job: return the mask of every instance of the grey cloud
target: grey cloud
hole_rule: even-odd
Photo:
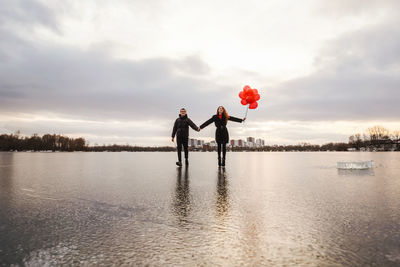
[[[317,1],[314,10],[316,15],[328,16],[339,17],[355,16],[364,15],[381,15],[382,12],[391,13],[397,13],[400,8],[400,2],[396,0],[387,0],[383,1],[377,0],[346,0],[324,1]]]
[[[199,56],[192,56],[177,60],[157,58],[136,61],[128,60],[117,60],[110,57],[105,47],[97,46],[95,50],[85,51],[63,46],[50,45],[23,39],[25,35],[32,36],[31,30],[37,23],[57,28],[56,19],[46,7],[35,1],[28,3],[22,1],[12,2],[3,1],[7,8],[0,10],[1,22],[0,33],[2,37],[0,44],[0,58],[4,64],[0,64],[0,111],[5,112],[30,113],[51,112],[64,117],[69,116],[95,120],[146,120],[154,118],[174,118],[181,106],[186,106],[192,115],[200,115],[206,110],[214,111],[216,106],[229,102],[224,96],[222,87],[209,80],[210,68]],[[21,34],[16,34],[12,25],[26,24],[27,30]]]
[[[184,105],[189,108],[190,112],[199,114],[206,110],[214,111],[215,107],[227,101],[223,96],[223,88],[215,86],[212,80],[208,80],[207,73],[210,71],[208,65],[199,58],[194,56],[179,60],[173,60],[162,58],[157,58],[137,61],[121,60],[115,60],[100,50],[89,52],[83,52],[75,49],[32,44],[8,34],[13,37],[5,41],[0,47],[0,54],[7,55],[7,64],[0,65],[0,110],[4,111],[25,112],[53,112],[63,114],[71,114],[76,113],[80,116],[92,119],[107,119],[144,120],[154,118],[177,116],[178,108]]]
[[[316,71],[307,76],[285,82],[276,88],[267,88],[268,95],[264,102],[260,102],[260,111],[256,116],[270,119],[287,120],[387,120],[392,119],[397,120],[400,113],[400,106],[397,101],[400,97],[400,29],[392,24],[384,24],[346,34],[335,40],[329,41],[316,59]]]
[[[45,26],[50,28],[55,31],[57,31],[57,23],[54,15],[52,11],[47,7],[41,3],[37,1],[32,0],[28,1],[20,0],[0,0],[0,26],[9,27],[16,24],[24,26],[30,28],[36,24]]]
[[[322,49],[320,56],[316,58],[316,62],[317,66],[326,67],[323,65],[340,70],[373,70],[379,72],[390,72],[393,67],[395,71],[399,71],[395,67],[400,67],[400,31],[397,26],[400,21],[398,19],[396,23],[392,22],[373,26],[354,32],[346,33],[339,39],[328,42]]]
[[[83,51],[72,48],[35,43],[22,39],[15,34],[11,28],[0,27],[1,40],[0,45],[0,58],[4,64],[0,64],[0,112],[50,112],[94,120],[128,120],[173,119],[181,106],[188,107],[189,115],[200,120],[204,120],[214,113],[218,105],[225,105],[233,116],[244,114],[244,108],[240,105],[237,95],[239,88],[216,85],[222,83],[211,79],[212,70],[201,58],[194,56],[178,60],[163,58],[156,58],[137,61],[112,59],[101,47],[91,51]],[[371,120],[398,119],[400,107],[397,103],[400,96],[400,67],[400,30],[390,17],[388,22],[345,34],[338,39],[328,41],[315,61],[317,71],[305,77],[288,81],[275,88],[260,86],[261,97],[258,110],[249,112],[250,119],[277,120]],[[22,1],[18,1],[16,6],[5,0],[1,4],[12,6],[0,10],[1,21],[28,22],[57,26],[56,20],[47,8],[36,2],[30,2],[35,8],[26,9]],[[20,18],[21,14],[25,14],[27,18]]]
[[[180,61],[179,60],[176,64],[178,69],[183,70],[186,74],[190,74],[196,76],[206,75],[210,73],[211,71],[210,67],[199,57],[197,56],[189,56]]]

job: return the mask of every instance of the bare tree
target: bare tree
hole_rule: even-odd
[[[349,144],[354,144],[355,142],[355,136],[353,135],[352,134],[349,138]]]
[[[361,138],[361,134],[360,133],[356,133],[358,134],[355,134],[354,139],[355,137],[354,141],[356,149],[359,150],[361,147],[363,142]]]
[[[392,139],[395,140],[399,140],[400,138],[400,131],[396,130],[397,131],[393,131],[391,135]]]
[[[369,135],[369,139],[372,141],[385,139],[389,139],[389,130],[388,130],[382,126],[378,125],[368,128],[368,130],[367,131]]]

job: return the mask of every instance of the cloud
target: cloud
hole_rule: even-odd
[[[34,1],[28,3],[21,1],[3,1],[6,8],[2,9],[0,15],[2,41],[0,45],[0,57],[5,64],[0,64],[0,111],[12,113],[53,113],[65,117],[78,117],[99,120],[145,120],[175,117],[180,107],[185,106],[191,111],[200,113],[204,109],[214,110],[216,105],[224,103],[224,87],[215,83],[210,77],[211,68],[201,57],[194,55],[176,59],[165,57],[159,57],[137,60],[129,60],[111,57],[107,47],[97,46],[92,51],[60,44],[35,40],[34,28],[39,25],[55,29],[59,28],[55,15],[44,5]],[[19,25],[25,25],[22,30],[16,31]]]
[[[400,7],[400,2],[396,0],[387,0],[383,1],[377,0],[337,0],[333,1],[317,1],[314,10],[315,14],[320,15],[326,16],[341,17],[356,16],[369,15],[367,16],[376,15],[380,15],[380,13],[397,13]]]
[[[314,21],[296,16],[296,25],[284,21],[281,12],[272,18],[285,24],[283,29],[265,19],[250,29],[248,38],[237,37],[236,24],[231,24],[241,6],[228,10],[224,16],[227,20],[213,32],[208,23],[203,29],[199,21],[190,19],[195,24],[183,25],[178,18],[170,18],[169,14],[184,14],[189,18],[192,13],[186,14],[184,9],[175,10],[163,2],[153,1],[139,16],[142,20],[134,21],[132,35],[142,47],[142,37],[151,36],[151,48],[167,44],[169,34],[182,37],[182,46],[194,46],[198,31],[204,33],[208,40],[197,40],[203,45],[210,46],[211,53],[205,58],[201,52],[188,55],[176,53],[146,57],[116,56],[112,51],[121,48],[121,43],[100,35],[86,45],[74,45],[72,41],[82,33],[69,35],[68,31],[81,24],[85,31],[97,26],[83,22],[86,12],[90,13],[90,19],[100,23],[109,14],[121,11],[130,1],[108,6],[104,3],[97,10],[95,1],[85,4],[82,13],[78,1],[59,4],[17,0],[13,1],[0,0],[0,62],[0,113],[22,118],[29,114],[40,116],[56,116],[60,121],[35,120],[31,122],[2,120],[3,129],[23,129],[27,132],[40,132],[39,128],[51,132],[52,127],[60,132],[106,136],[155,136],[170,135],[169,123],[173,121],[182,105],[188,108],[189,114],[199,124],[211,116],[219,105],[226,106],[230,114],[240,117],[246,112],[237,95],[242,86],[238,81],[248,82],[259,89],[262,97],[257,110],[249,112],[249,118],[255,122],[278,121],[287,122],[298,130],[273,124],[277,133],[285,140],[291,140],[296,137],[304,139],[308,130],[309,136],[315,139],[312,128],[301,128],[299,121],[311,124],[316,122],[355,121],[397,121],[400,108],[397,102],[400,97],[400,37],[398,9],[398,1],[349,1],[324,2],[322,6],[317,2],[314,12],[322,17],[328,14],[328,20],[357,20],[358,26],[332,33],[308,61],[314,62],[312,71],[300,77],[276,81],[268,81],[268,70],[259,70],[234,68],[218,69],[212,62],[221,52],[229,64],[239,59],[242,50],[246,65],[254,65],[256,60],[246,58],[249,51],[268,50],[268,55],[274,54],[277,59],[285,57],[285,64],[292,62],[283,51],[298,52],[290,49],[298,45],[292,42],[302,34],[305,42],[320,30],[306,25]],[[248,123],[246,132],[261,135],[265,129],[256,123],[253,131]],[[171,31],[157,23],[162,22],[176,23],[177,28]],[[275,7],[265,4],[253,19],[264,16],[263,12]],[[238,136],[245,135],[239,126],[232,125],[232,133]],[[288,3],[282,3],[277,10],[286,14]],[[191,36],[187,39],[177,31],[180,26]],[[132,4],[129,10],[140,11],[141,5]],[[254,35],[261,35],[258,41],[249,45]],[[244,21],[239,32],[244,32],[249,23]],[[170,44],[172,51],[177,51],[176,40]],[[220,19],[219,14],[212,13],[213,22]],[[201,5],[203,11],[208,10],[209,2]],[[227,37],[216,30],[229,30]],[[150,127],[147,121],[163,127],[159,128]],[[199,136],[214,136],[211,130]],[[264,84],[251,83],[255,80],[266,80]],[[151,27],[146,29],[146,20],[151,19]],[[289,50],[273,50],[283,45]],[[342,138],[343,134],[337,133],[331,138]],[[269,67],[279,64],[270,59]],[[157,15],[153,18],[149,17],[153,9]],[[123,34],[129,32],[129,27],[125,26]],[[246,18],[253,8],[246,9]],[[74,26],[70,28],[65,26],[72,21]],[[256,56],[260,63],[266,58]],[[115,25],[107,25],[106,30],[112,29]],[[148,36],[143,33],[152,28]],[[158,43],[156,37],[165,38]],[[301,59],[304,54],[298,54],[296,58]],[[270,29],[267,35],[263,27]],[[117,123],[126,123],[126,128]],[[135,46],[127,45],[128,50]],[[232,47],[226,46],[227,41]]]
[[[400,111],[400,107],[397,103],[400,96],[400,45],[400,29],[392,24],[382,24],[345,34],[333,40],[327,41],[315,59],[316,71],[307,76],[287,81],[274,88],[268,88],[265,99],[260,106],[261,113],[256,116],[282,120],[304,120],[308,121],[321,120],[396,120]]]
[[[56,18],[52,10],[43,4],[37,1],[9,0],[0,0],[0,25],[4,27],[13,27],[14,29],[19,26],[32,29],[32,27],[39,25],[47,27],[55,31],[58,30]]]
[[[7,55],[9,64],[0,65],[0,109],[4,112],[53,112],[67,115],[74,113],[93,119],[148,119],[176,115],[178,107],[184,105],[200,112],[203,107],[212,107],[213,111],[216,104],[211,103],[209,99],[223,99],[223,90],[219,88],[206,76],[209,71],[208,65],[197,56],[188,57],[181,60],[173,60],[165,58],[156,58],[136,61],[110,58],[104,51],[82,51],[70,48],[34,45],[20,40],[21,44],[16,54],[9,53],[10,46],[16,46],[10,41],[8,48],[4,43],[0,47],[0,54]]]
[[[242,108],[236,98],[238,89],[219,84],[212,77],[212,68],[197,55],[177,60],[165,58],[156,58],[136,61],[111,58],[104,50],[86,51],[65,47],[57,47],[33,44],[12,36],[0,45],[0,54],[8,54],[8,64],[0,65],[0,109],[4,112],[53,112],[69,116],[77,114],[88,119],[123,120],[143,120],[175,116],[180,106],[186,106],[197,116],[213,113],[216,106],[225,104],[234,113],[241,112]],[[277,120],[346,120],[395,119],[400,110],[396,100],[400,95],[398,88],[400,84],[399,68],[400,58],[400,31],[392,25],[381,25],[352,33],[345,34],[338,39],[327,42],[316,59],[317,71],[307,76],[287,81],[274,88],[261,87],[262,97],[259,108],[254,114],[254,118],[265,118]],[[13,48],[19,52],[14,54],[9,52]]]

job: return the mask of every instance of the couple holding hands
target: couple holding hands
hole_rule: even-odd
[[[213,122],[216,127],[215,140],[217,144],[218,150],[218,166],[225,166],[226,150],[226,145],[229,141],[229,134],[226,126],[228,121],[228,120],[236,122],[244,122],[245,118],[241,119],[228,115],[228,114],[223,106],[219,106],[215,115],[198,127],[188,118],[187,113],[185,108],[181,108],[179,116],[175,121],[172,133],[172,142],[174,142],[175,134],[177,139],[177,146],[178,162],[175,163],[179,166],[182,166],[182,160],[181,155],[182,147],[184,148],[185,158],[185,164],[188,165],[188,148],[189,130],[189,126],[194,130],[199,131],[207,126]],[[222,151],[222,157],[220,156]]]

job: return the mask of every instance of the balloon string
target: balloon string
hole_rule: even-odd
[[[247,115],[249,107],[248,105],[246,109],[245,119],[247,119]]]

